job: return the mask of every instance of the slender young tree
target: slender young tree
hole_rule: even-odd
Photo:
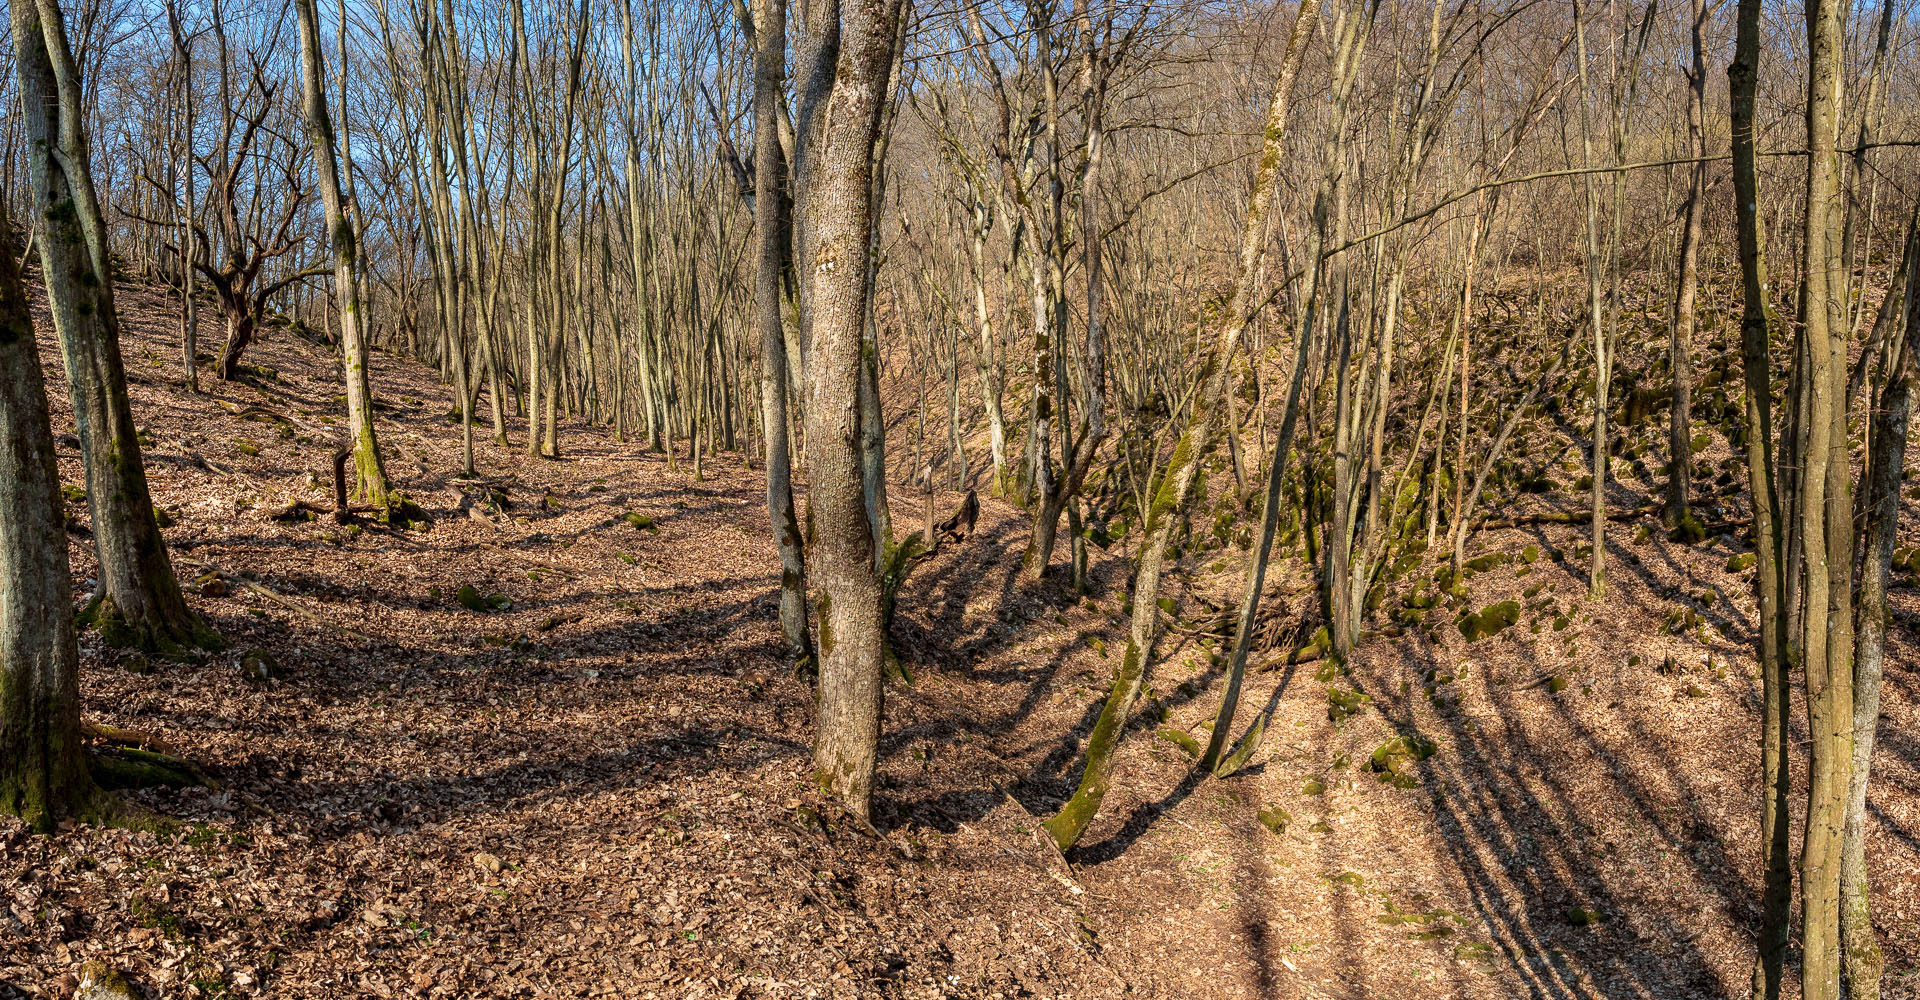
[[[375,434],[367,371],[368,352],[361,305],[357,236],[342,189],[333,126],[327,105],[319,25],[314,0],[294,0],[299,19],[304,116],[319,175],[328,239],[333,255],[334,291],[338,310],[349,429],[359,492],[381,508],[388,504],[389,487]]]
[[[807,621],[804,546],[792,492],[788,418],[789,410],[788,362],[783,317],[783,278],[790,240],[786,161],[779,134],[778,116],[786,72],[786,5],[784,0],[754,0],[747,22],[754,50],[754,205],[756,218],[754,323],[759,332],[761,348],[760,383],[768,510],[781,565],[780,617],[784,639],[798,664],[811,660],[813,649]]]
[[[185,604],[158,527],[125,383],[106,232],[89,167],[82,85],[56,0],[10,0],[21,106],[26,120],[38,249],[55,328],[60,338],[78,434],[83,452],[100,581],[87,615],[109,644],[175,655],[187,646],[218,648],[221,640]]]

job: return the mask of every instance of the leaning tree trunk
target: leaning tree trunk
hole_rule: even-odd
[[[296,0],[300,26],[303,88],[303,113],[317,164],[326,223],[334,256],[334,289],[338,304],[349,427],[358,491],[379,507],[387,505],[389,489],[374,428],[366,365],[368,353],[361,321],[356,235],[351,220],[347,218],[338,170],[334,132],[325,97],[317,15],[313,0]],[[465,373],[463,364],[458,367],[458,390],[465,396]],[[463,423],[471,424],[463,404]],[[457,342],[451,348],[458,354],[463,350]]]
[[[89,813],[99,800],[82,751],[74,622],[71,615],[71,580],[59,482],[43,378],[25,288],[17,269],[10,223],[0,203],[0,439],[8,442],[0,453],[0,581],[0,813],[16,816],[39,832],[51,832],[62,819]]]
[[[783,248],[790,234],[786,219],[786,168],[776,121],[786,65],[786,0],[755,0],[751,15],[754,43],[756,271],[754,321],[761,335],[761,408],[766,464],[768,511],[781,565],[780,621],[789,652],[800,665],[812,659],[813,649],[807,621],[805,555],[791,484],[788,363],[782,314]]]
[[[90,175],[80,80],[54,0],[11,0],[21,104],[27,122],[38,246],[51,314],[61,342],[84,463],[101,582],[88,611],[106,642],[174,656],[187,646],[216,648],[221,640],[184,603],[156,521],[125,383],[104,226]]]
[[[1165,467],[1157,477],[1157,487],[1148,510],[1134,579],[1131,631],[1128,647],[1088,741],[1086,765],[1075,793],[1043,826],[1062,851],[1078,841],[1108,792],[1110,764],[1141,688],[1159,633],[1158,587],[1172,531],[1189,505],[1199,471],[1220,439],[1219,412],[1223,410],[1234,349],[1248,324],[1252,292],[1285,136],[1292,86],[1317,5],[1302,2],[1271,98],[1263,133],[1264,141],[1245,218],[1233,296],[1214,335],[1203,342],[1197,393],[1185,429]],[[1307,263],[1310,271],[1318,271],[1318,247]]]
[[[864,330],[871,305],[870,252],[874,220],[872,151],[877,140],[901,10],[899,0],[851,0],[839,32],[841,50],[817,137],[817,152],[800,199],[808,233],[805,253],[796,265],[812,288],[809,296],[810,334],[805,410],[813,542],[810,576],[820,591],[820,659],[814,755],[817,781],[862,819],[869,815],[880,733],[886,641],[875,545],[863,489],[860,414]],[[814,16],[838,19],[841,13],[828,7]]]
[[[1864,840],[1870,766],[1877,732],[1888,620],[1887,590],[1899,519],[1900,495],[1916,366],[1915,288],[1910,282],[1906,290],[1905,325],[1896,335],[1899,345],[1883,359],[1883,382],[1873,417],[1865,482],[1865,543],[1859,567],[1857,623],[1854,639],[1853,743],[1840,877],[1840,928],[1848,993],[1855,1000],[1878,1000],[1885,956],[1873,929]],[[1920,252],[1920,225],[1909,226],[1908,258]]]

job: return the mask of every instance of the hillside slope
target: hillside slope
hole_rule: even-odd
[[[1517,624],[1471,644],[1448,618],[1375,638],[1345,673],[1312,663],[1255,672],[1244,705],[1274,712],[1263,748],[1233,780],[1193,783],[1186,753],[1157,728],[1200,732],[1218,694],[1201,594],[1184,595],[1147,703],[1117,763],[1115,792],[1066,868],[1027,832],[1073,788],[1080,747],[1122,643],[1123,562],[1103,556],[1092,600],[1020,582],[1021,512],[989,499],[978,535],[915,574],[895,634],[916,681],[890,688],[877,831],[862,831],[809,789],[809,690],[779,662],[774,562],[757,474],[729,455],[708,463],[705,482],[600,429],[568,424],[557,463],[482,445],[480,483],[453,480],[459,439],[431,370],[381,354],[373,371],[390,474],[434,519],[423,531],[269,519],[293,499],[320,500],[339,407],[328,353],[278,328],[252,350],[253,378],[194,397],[179,385],[165,302],[149,289],[125,287],[126,357],[157,504],[174,516],[166,535],[193,603],[234,645],[226,654],[141,672],[82,636],[87,720],[142,731],[218,773],[222,787],[139,793],[156,812],[184,821],[164,833],[73,829],[43,842],[0,820],[0,995],[67,996],[81,962],[103,958],[163,996],[1106,997],[1692,997],[1744,990],[1757,907],[1757,749],[1746,574],[1729,569],[1729,543],[1686,547],[1621,528],[1611,597],[1588,604],[1571,527],[1490,532],[1474,549],[1513,557],[1468,580],[1470,608],[1515,600]],[[1893,995],[1915,995],[1920,942],[1920,732],[1911,589],[1901,592],[1874,792],[1873,860]],[[1368,765],[1395,736],[1434,750],[1383,775]],[[275,679],[250,684],[241,661],[261,652]],[[85,590],[92,557],[74,535],[75,585]],[[897,523],[917,524],[919,499],[902,486]],[[1296,615],[1311,595],[1281,586],[1276,598]],[[58,385],[58,354],[43,323],[43,355]],[[81,475],[71,444],[61,446],[63,476]],[[462,606],[462,586],[501,605]]]

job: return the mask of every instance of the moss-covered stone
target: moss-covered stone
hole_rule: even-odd
[[[1259,822],[1275,835],[1283,835],[1292,821],[1292,817],[1285,810],[1274,804],[1266,804],[1258,811],[1257,816]]]
[[[505,610],[511,606],[511,599],[501,593],[490,593],[484,594],[470,584],[461,586],[456,592],[455,600],[464,607],[472,611],[483,613]]]
[[[1521,615],[1521,607],[1517,601],[1507,600],[1490,605],[1479,612],[1462,615],[1456,624],[1466,641],[1473,642],[1493,636],[1518,623]]]
[[[1704,541],[1706,537],[1706,530],[1704,525],[1696,515],[1688,510],[1668,533],[1669,540],[1678,543],[1692,545]]]
[[[1327,714],[1329,721],[1337,724],[1364,711],[1374,701],[1369,695],[1355,690],[1330,686],[1327,690],[1328,706]]]
[[[1438,751],[1436,745],[1418,734],[1406,734],[1393,737],[1377,748],[1369,757],[1367,769],[1378,776],[1380,781],[1402,788],[1410,788],[1417,784],[1417,766]]]
[[[1726,571],[1733,573],[1742,572],[1753,567],[1757,561],[1757,554],[1752,552],[1734,554],[1729,558],[1726,564]]]

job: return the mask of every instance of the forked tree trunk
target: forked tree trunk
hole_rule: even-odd
[[[83,124],[81,85],[54,0],[11,0],[21,101],[28,132],[38,247],[54,325],[60,337],[82,452],[101,582],[89,615],[108,644],[174,655],[189,645],[215,649],[221,641],[185,604],[156,521],[125,383],[104,225],[87,165],[89,150]]]

